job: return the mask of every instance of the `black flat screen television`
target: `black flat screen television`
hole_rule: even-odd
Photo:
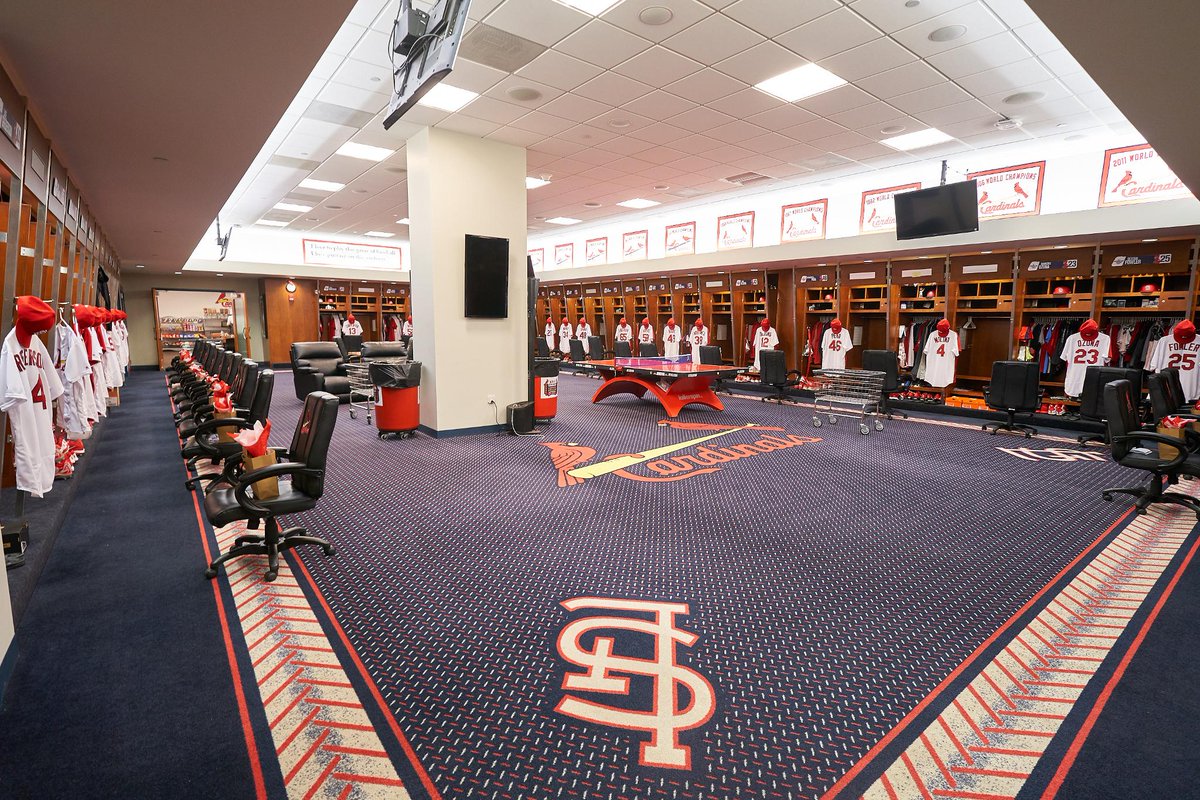
[[[469,318],[507,318],[508,312],[509,240],[504,238],[469,235],[465,236],[465,316]]]
[[[979,227],[978,212],[977,181],[971,180],[928,188],[894,195],[897,239],[904,240],[947,235],[977,231]]]

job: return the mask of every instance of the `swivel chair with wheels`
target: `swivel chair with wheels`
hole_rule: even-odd
[[[1104,387],[1115,380],[1127,380],[1132,384],[1134,397],[1140,397],[1142,384],[1142,370],[1113,367],[1091,366],[1086,369],[1083,387],[1081,391],[1079,414],[1082,419],[1104,422],[1106,418],[1104,404]],[[1086,434],[1076,437],[1080,445],[1092,442],[1101,442],[1108,445],[1106,426],[1104,434]]]
[[[794,370],[790,371],[786,370],[786,355],[783,351],[775,350],[762,350],[759,354],[759,369],[760,382],[763,386],[772,389],[772,393],[763,397],[763,401],[770,399],[782,402],[785,398],[788,389],[795,387],[799,383],[801,376],[799,372]]]
[[[196,425],[193,435],[182,444],[181,453],[188,462],[188,467],[192,468],[200,461],[208,459],[215,465],[242,454],[242,446],[235,441],[221,441],[218,433],[223,430],[234,431],[252,428],[257,421],[265,424],[269,414],[273,389],[274,371],[262,370],[258,377],[258,383],[253,401],[245,416],[209,419]],[[185,480],[185,488],[195,489],[202,481],[215,479],[214,475],[201,475]]]
[[[598,360],[612,357],[613,353],[605,350],[602,337],[598,336],[588,336],[589,354],[590,360]]]
[[[902,412],[891,410],[889,406],[889,396],[899,388],[899,362],[897,354],[889,350],[864,350],[862,356],[863,370],[884,372],[884,380],[879,409],[881,414],[892,420],[896,414],[907,420],[908,415]]]
[[[588,355],[584,352],[582,340],[572,339],[569,341],[570,357],[571,361],[578,363],[588,360]]]
[[[256,361],[243,360],[230,392],[233,408],[233,417],[244,417],[249,411],[257,391],[260,368]],[[185,440],[193,435],[198,424],[212,418],[216,410],[211,401],[203,405],[193,407],[188,415],[179,420],[177,428],[180,438]]]
[[[656,345],[651,342],[639,342],[639,357],[644,358],[651,358],[658,357],[658,353]]]
[[[723,365],[723,361],[721,347],[714,345],[706,345],[699,348],[700,364],[705,365],[712,365],[719,366]]]
[[[1000,423],[984,424],[981,429],[995,434],[1002,430],[1024,434],[1028,439],[1038,432],[1035,427],[1015,422],[1016,413],[1032,414],[1040,407],[1038,363],[1023,361],[1000,361],[993,364],[990,384],[984,388],[985,401],[989,407],[1007,413],[1007,421]]]
[[[343,361],[348,362],[360,357],[363,344],[363,337],[360,335],[342,335],[335,340],[337,344]]]
[[[279,553],[303,544],[318,544],[328,557],[335,553],[333,545],[299,527],[281,530],[276,516],[305,511],[314,507],[323,493],[327,453],[338,414],[339,399],[327,392],[315,392],[307,396],[290,448],[275,450],[279,463],[250,471],[238,470],[231,475],[231,486],[215,487],[204,499],[204,510],[209,522],[217,528],[239,520],[248,520],[256,530],[259,522],[265,522],[264,534],[249,534],[238,537],[231,548],[212,562],[204,574],[209,578],[215,578],[219,566],[243,555],[266,554],[269,561],[263,579],[271,582],[277,577]],[[281,483],[277,497],[259,499],[251,495],[251,487],[260,479],[290,475],[290,483]]]
[[[613,354],[615,358],[631,358],[632,354],[630,342],[626,341],[618,341],[614,343]]]

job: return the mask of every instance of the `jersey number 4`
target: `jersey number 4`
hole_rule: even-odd
[[[47,403],[42,381],[42,378],[39,376],[38,380],[31,392],[31,398],[33,402],[40,403],[43,409],[47,409]]]
[[[1099,356],[1099,352],[1098,348],[1092,349],[1081,349],[1076,350],[1074,357],[1073,363],[1078,364],[1089,364],[1093,365],[1098,363]]]
[[[945,356],[946,352],[945,351],[945,344],[940,344],[935,352],[939,356]]]
[[[1175,368],[1185,371],[1189,371],[1194,369],[1196,365],[1196,354],[1192,353],[1176,353],[1169,356],[1167,368]]]

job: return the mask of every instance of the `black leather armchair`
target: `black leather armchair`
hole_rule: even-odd
[[[787,371],[786,366],[786,354],[779,350],[762,350],[759,354],[759,373],[761,385],[773,391],[762,398],[764,402],[769,399],[781,401],[786,397],[787,390],[798,385],[801,376],[798,371]]]
[[[349,378],[346,374],[342,357],[337,342],[298,342],[291,345],[290,352],[296,397],[302,401],[313,391],[324,391],[334,395],[343,403],[349,402],[350,396]]]
[[[402,342],[390,342],[370,341],[362,343],[361,357],[366,360],[385,358],[406,358],[408,354],[406,345]]]
[[[1028,439],[1038,432],[1035,427],[1015,422],[1015,413],[1034,413],[1040,406],[1040,395],[1038,366],[1036,362],[1026,361],[1000,361],[993,364],[990,384],[984,390],[985,401],[989,407],[1007,413],[1007,421],[1000,423],[984,424],[982,429],[995,435],[1000,430],[1023,433]]]
[[[252,428],[256,422],[267,422],[273,390],[274,372],[270,370],[261,370],[253,402],[245,415],[225,418],[213,418],[197,424],[192,436],[185,440],[181,448],[181,454],[188,462],[189,469],[202,459],[209,459],[214,465],[241,453],[241,445],[236,442],[223,442],[218,438],[221,430],[234,431]],[[212,480],[218,476],[204,475],[185,480],[185,488],[194,489],[202,480]]]
[[[1164,492],[1164,479],[1174,484],[1180,474],[1200,475],[1200,455],[1190,453],[1183,439],[1141,429],[1138,408],[1138,400],[1130,381],[1118,380],[1106,385],[1103,389],[1107,431],[1113,460],[1122,466],[1150,473],[1150,481],[1143,487],[1118,487],[1103,489],[1102,494],[1104,500],[1112,502],[1114,494],[1127,494],[1136,498],[1135,507],[1139,514],[1153,503],[1173,503],[1192,509],[1200,519],[1200,502],[1189,496]],[[1166,446],[1165,453],[1160,450],[1160,446]]]
[[[1091,366],[1086,368],[1084,382],[1081,392],[1079,414],[1082,419],[1103,422],[1106,418],[1104,395],[1104,387],[1115,380],[1127,380],[1132,384],[1134,398],[1140,398],[1142,385],[1142,371],[1138,369],[1131,369],[1115,367]],[[1093,441],[1108,444],[1106,427],[1104,435],[1086,434],[1077,437],[1078,444],[1086,444]]]
[[[280,530],[277,515],[296,513],[313,508],[323,493],[326,463],[329,445],[338,415],[338,398],[326,392],[315,392],[307,396],[291,445],[287,450],[275,449],[279,463],[251,471],[239,470],[232,475],[230,487],[215,487],[204,499],[204,511],[211,524],[217,527],[247,519],[255,529],[260,521],[265,522],[264,533],[239,536],[231,548],[212,562],[204,574],[209,578],[215,578],[219,566],[243,555],[264,553],[269,561],[263,578],[271,582],[277,577],[279,553],[302,544],[317,544],[331,557],[335,549],[328,541],[308,534],[305,529],[298,527]],[[290,476],[291,482],[281,482],[277,498],[258,499],[251,494],[252,485],[263,478]]]

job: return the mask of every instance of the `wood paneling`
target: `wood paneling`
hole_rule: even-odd
[[[287,280],[278,278],[266,278],[261,281],[261,290],[266,308],[266,333],[270,350],[270,363],[289,363],[289,349],[293,342],[317,340],[317,281],[295,280],[296,291],[290,294],[286,289]]]

